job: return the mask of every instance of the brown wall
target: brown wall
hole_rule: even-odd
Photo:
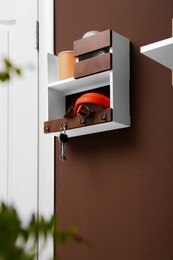
[[[72,243],[60,251],[61,259],[68,260],[173,260],[173,254],[173,88],[171,84],[171,71],[139,53],[140,46],[166,38],[171,37],[171,20],[173,16],[173,0],[101,0],[89,0],[85,1],[79,0],[55,0],[55,33],[56,53],[65,50],[71,49],[73,41],[82,37],[85,32],[94,29],[102,31],[109,28],[129,38],[131,42],[131,80],[130,84],[131,98],[131,112],[132,126],[127,129],[118,130],[73,138],[69,140],[67,147],[67,161],[62,163],[57,156],[56,167],[56,210],[59,214],[61,226],[66,227],[76,225],[81,235],[92,240],[95,250],[90,250],[85,246]],[[58,144],[56,149],[58,154]]]

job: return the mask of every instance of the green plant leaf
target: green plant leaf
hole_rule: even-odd
[[[10,79],[10,77],[9,73],[5,71],[6,72],[0,72],[0,81],[4,82]]]
[[[10,60],[6,58],[5,60],[4,58],[4,68],[1,72],[0,70],[0,81],[3,82],[8,81],[11,77],[12,73],[13,74],[21,75],[22,73],[22,72],[21,68],[17,67],[9,61]]]

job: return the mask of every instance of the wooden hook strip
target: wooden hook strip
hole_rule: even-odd
[[[112,121],[112,109],[108,108],[109,109],[103,109],[98,111],[92,112],[91,112],[89,117],[84,118],[80,117],[77,115],[72,118],[62,118],[55,120],[48,121],[44,122],[44,133],[48,133],[59,132],[60,129],[63,124],[66,124],[66,130],[76,128],[83,127],[96,124],[108,122]]]

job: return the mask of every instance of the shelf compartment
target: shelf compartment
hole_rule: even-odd
[[[140,52],[146,56],[152,59],[166,67],[172,70],[173,70],[173,37],[160,41],[150,44],[143,46],[140,48]]]
[[[66,117],[55,120],[48,121],[44,122],[44,133],[50,133],[59,132],[61,127],[61,126],[65,125],[67,130],[71,129],[76,128],[84,127],[97,124],[101,124],[112,121],[112,109],[108,108],[109,109],[103,109],[99,111],[97,111],[91,112],[90,116],[85,118],[80,117],[77,115],[71,118],[68,118]]]

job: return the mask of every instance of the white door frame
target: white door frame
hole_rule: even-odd
[[[38,187],[39,209],[39,214],[45,217],[50,217],[54,212],[54,142],[53,137],[49,135],[45,135],[43,132],[43,125],[44,121],[47,121],[48,115],[48,91],[47,87],[48,83],[48,75],[47,71],[48,67],[48,58],[47,60],[48,53],[53,53],[54,49],[54,0],[38,0],[39,8],[38,7],[39,13],[38,12],[39,22],[39,183]],[[53,256],[54,249],[53,246],[53,239],[50,239],[48,244],[44,251],[40,251],[39,258],[41,260],[46,260]]]

